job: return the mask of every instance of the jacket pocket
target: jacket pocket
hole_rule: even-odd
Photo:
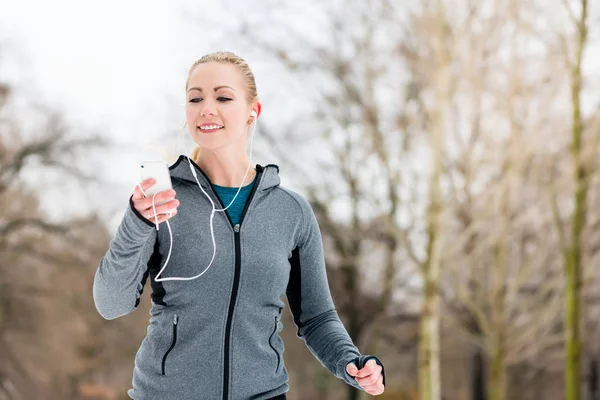
[[[178,315],[179,314],[174,314],[172,326],[172,340],[171,344],[169,348],[165,353],[162,359],[162,375],[165,375],[166,364],[167,358],[170,352],[172,351],[176,344],[177,338]]]
[[[281,315],[281,308],[278,315],[274,317],[274,327],[270,337],[269,338],[269,344],[271,348],[275,354],[277,358],[277,361],[275,373],[277,374],[279,371],[281,363],[281,359],[282,357],[279,351],[275,348],[273,344],[273,340],[275,337],[277,333],[278,326]]]

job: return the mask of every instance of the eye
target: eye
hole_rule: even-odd
[[[203,99],[199,98],[193,98],[188,101],[191,103],[197,103],[201,101]]]
[[[225,102],[233,100],[230,98],[224,97],[220,96],[222,97],[218,97],[217,100],[221,102]]]

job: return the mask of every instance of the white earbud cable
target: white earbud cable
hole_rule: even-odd
[[[168,220],[165,221],[169,230],[170,242],[170,248],[164,265],[154,279],[157,282],[176,280],[184,281],[196,279],[203,275],[211,267],[216,255],[216,243],[214,233],[213,221],[215,213],[219,211],[224,212],[232,205],[239,193],[245,181],[252,164],[252,154],[254,133],[257,119],[255,114],[254,116],[254,120],[251,126],[251,133],[250,150],[249,163],[245,174],[241,184],[236,194],[227,207],[220,209],[216,209],[215,204],[211,197],[206,192],[198,180],[197,174],[191,162],[190,158],[186,155],[190,169],[198,185],[204,194],[210,201],[212,208],[210,219],[210,228],[213,247],[213,254],[209,265],[198,275],[191,277],[175,277],[159,278],[169,262],[173,246],[173,234]],[[155,216],[155,220],[156,230],[159,231],[158,217],[156,213],[155,202],[155,197],[158,192],[153,195],[152,200],[153,215]],[[145,197],[146,195],[140,184],[142,183],[137,183]]]

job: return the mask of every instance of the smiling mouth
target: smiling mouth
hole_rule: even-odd
[[[198,126],[198,129],[203,132],[212,132],[217,131],[224,128],[224,126],[220,125],[206,125],[204,126]]]

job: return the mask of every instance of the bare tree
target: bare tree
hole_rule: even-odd
[[[575,184],[573,196],[573,211],[568,225],[563,222],[558,215],[555,219],[557,228],[562,239],[561,244],[565,273],[565,397],[569,400],[581,399],[581,324],[582,260],[582,249],[584,245],[582,237],[587,221],[589,184],[591,174],[590,163],[583,158],[585,145],[584,140],[585,127],[582,112],[582,65],[584,52],[586,48],[588,36],[588,0],[581,0],[576,3],[580,12],[577,17],[573,7],[573,2],[565,0],[563,3],[575,31],[574,38],[571,45],[565,35],[560,35],[560,42],[564,52],[564,60],[566,68],[570,76],[570,87],[572,112],[571,131],[571,140],[572,178]]]
[[[440,316],[439,293],[441,266],[442,262],[441,253],[443,234],[441,224],[445,200],[442,191],[442,173],[449,122],[448,115],[453,96],[452,92],[453,34],[448,23],[446,5],[441,1],[424,2],[422,8],[416,11],[410,22],[410,33],[417,37],[411,43],[407,42],[403,47],[403,53],[412,76],[413,96],[419,106],[417,116],[419,130],[424,132],[429,151],[432,168],[429,177],[423,177],[428,183],[428,191],[424,200],[427,205],[424,216],[425,220],[423,256],[417,258],[423,285],[423,302],[420,316],[419,339],[419,395],[421,399],[440,400],[442,392],[440,366]],[[406,241],[413,254],[417,253],[413,242]],[[398,237],[406,237],[410,233],[397,230]]]
[[[464,72],[453,79],[455,102],[450,125],[456,130],[451,148],[458,149],[448,154],[446,175],[453,192],[450,197],[449,214],[443,221],[448,230],[442,234],[452,238],[444,249],[443,290],[447,308],[454,313],[461,331],[487,356],[476,351],[473,357],[478,366],[475,382],[483,382],[484,368],[487,375],[486,394],[482,385],[477,385],[477,398],[501,399],[506,397],[507,367],[524,362],[533,362],[545,351],[556,348],[563,336],[555,306],[561,299],[561,280],[554,250],[559,239],[541,235],[551,224],[551,210],[537,205],[544,199],[545,183],[540,180],[547,159],[540,150],[544,143],[534,134],[548,126],[548,116],[538,112],[541,93],[556,93],[562,81],[551,78],[551,70],[536,76],[527,75],[525,66],[536,65],[539,54],[530,53],[518,44],[526,42],[540,44],[538,35],[527,20],[536,9],[531,5],[490,1],[467,4],[454,4],[454,19],[450,21],[447,36],[470,45],[453,50],[453,69]],[[507,22],[512,35],[506,35]]]
[[[24,131],[24,126],[12,108],[9,85],[1,85],[0,90],[0,255],[3,260],[0,270],[0,380],[0,399],[43,398],[51,400],[73,398],[77,395],[79,382],[91,379],[94,373],[110,368],[107,359],[119,363],[119,358],[115,355],[124,350],[114,347],[107,332],[103,330],[93,304],[90,287],[97,261],[105,250],[110,238],[101,220],[95,217],[53,221],[41,210],[39,193],[26,184],[23,175],[28,172],[52,169],[60,174],[63,183],[70,177],[83,184],[97,179],[84,173],[78,166],[77,159],[83,151],[102,149],[104,141],[94,137],[81,138],[73,137],[60,115],[40,110],[30,117],[43,121],[34,135]],[[102,339],[105,349],[112,351],[109,357],[103,357],[97,350]]]

